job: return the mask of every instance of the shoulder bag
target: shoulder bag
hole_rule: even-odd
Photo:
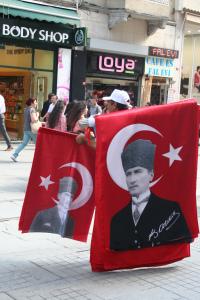
[[[39,129],[42,125],[42,123],[38,120],[34,122],[31,122],[30,124],[32,133],[37,134]]]
[[[42,123],[38,120],[40,119],[37,120],[33,122],[31,120],[30,124],[31,130],[33,134],[37,134],[39,129],[42,125]],[[30,113],[31,115],[31,110]]]

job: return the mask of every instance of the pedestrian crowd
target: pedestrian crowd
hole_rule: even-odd
[[[11,159],[15,162],[17,162],[20,152],[26,147],[31,139],[36,144],[37,132],[40,126],[64,132],[67,131],[77,134],[76,142],[80,144],[83,143],[87,143],[93,147],[96,147],[95,136],[95,119],[97,115],[110,113],[127,109],[132,109],[133,107],[130,103],[130,98],[128,93],[123,90],[115,89],[110,96],[101,97],[101,102],[98,98],[98,92],[94,91],[91,98],[87,101],[75,100],[67,103],[59,99],[55,94],[51,93],[48,96],[48,100],[44,102],[41,113],[38,112],[38,104],[36,98],[29,98],[26,102],[26,106],[24,113],[23,137],[22,141],[14,151],[11,156]],[[6,130],[4,113],[6,109],[4,97],[0,95],[0,130],[7,144],[6,152],[13,150],[9,136]]]

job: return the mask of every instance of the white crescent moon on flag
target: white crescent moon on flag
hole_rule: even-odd
[[[87,168],[81,164],[76,162],[71,162],[63,165],[62,166],[58,168],[60,169],[66,167],[72,167],[76,169],[77,169],[81,176],[82,180],[82,189],[78,197],[75,199],[74,200],[70,206],[69,210],[74,210],[79,208],[85,204],[90,198],[92,194],[93,190],[93,180],[91,175]]]
[[[163,135],[156,129],[155,128],[145,124],[139,123],[137,124],[129,125],[121,129],[113,138],[109,146],[106,159],[108,172],[113,180],[117,185],[123,189],[128,191],[125,176],[123,176],[124,172],[121,159],[121,155],[126,144],[129,139],[137,133],[139,132],[146,131],[153,132],[163,137]],[[150,184],[150,186],[152,186],[159,181],[162,177],[162,176]]]

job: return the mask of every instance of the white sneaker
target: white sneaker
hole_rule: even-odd
[[[17,162],[17,158],[13,155],[12,154],[10,158],[15,162]]]

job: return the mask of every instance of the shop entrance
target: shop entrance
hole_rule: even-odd
[[[148,102],[149,103],[152,105],[156,105],[163,104],[167,103],[168,93],[168,92],[170,85],[170,78],[156,77],[150,76],[146,76],[145,80],[144,93],[144,104],[145,106]]]
[[[5,121],[7,130],[12,140],[21,139],[23,134],[23,113],[26,100],[30,97],[36,97],[38,101],[38,110],[41,111],[44,102],[47,98],[48,93],[52,92],[53,86],[53,75],[54,55],[54,51],[39,49],[20,47],[13,45],[3,45],[0,51],[0,94],[4,96],[6,105]]]
[[[166,79],[161,79],[155,78],[152,83],[151,94],[151,104],[153,105],[157,105],[167,103],[167,98],[169,85],[170,84],[166,83]]]

